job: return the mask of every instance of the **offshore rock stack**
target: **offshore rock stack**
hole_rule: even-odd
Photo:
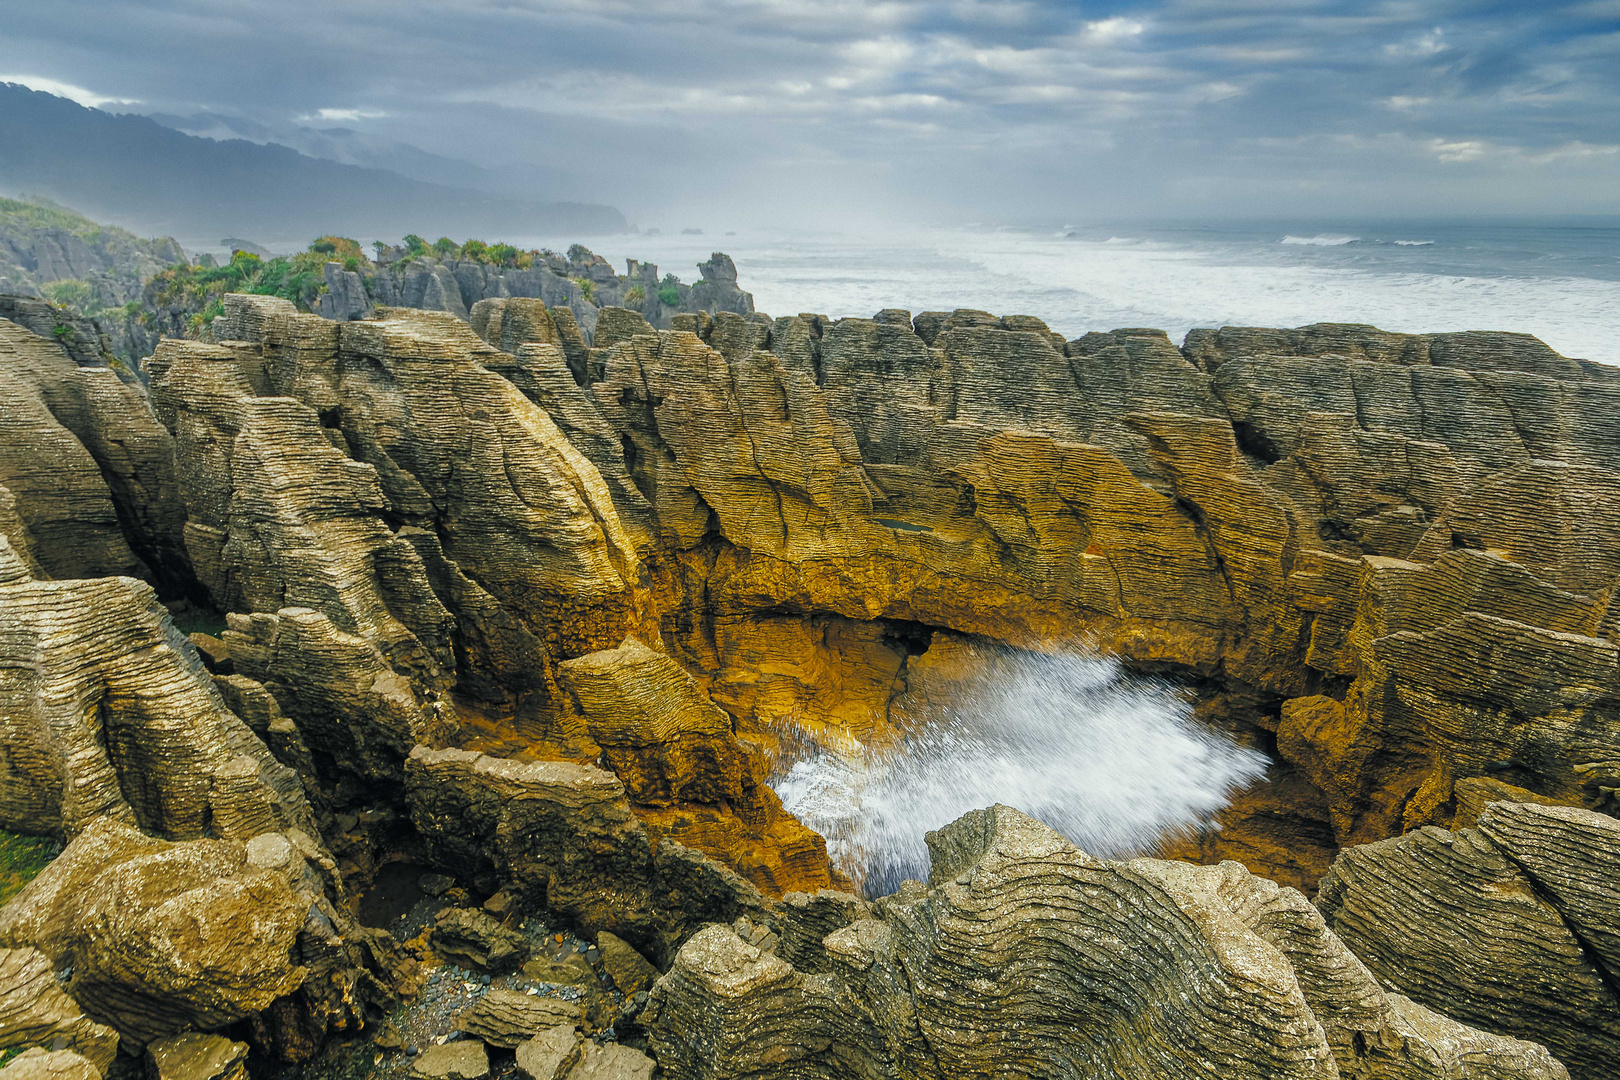
[[[0,1048],[22,1048],[5,1077],[153,1074],[212,1080],[256,1063],[316,1063],[361,1039],[384,1075],[464,1076],[515,1067],[546,1076],[795,1077],[1603,1077],[1620,1040],[1616,792],[1620,785],[1620,652],[1611,601],[1620,568],[1620,374],[1509,333],[1394,335],[1359,326],[1194,331],[1181,349],[1156,330],[1119,330],[1066,341],[1031,316],[887,311],[872,319],[683,312],[660,330],[641,312],[603,306],[588,343],[571,314],[540,297],[486,296],[458,315],[383,306],[334,322],[271,297],[229,296],[210,343],[164,339],[145,364],[149,393],[18,323],[0,319],[0,830],[56,838],[64,850],[0,912]],[[1082,649],[1181,682],[1203,722],[1270,759],[1266,777],[1235,793],[1217,828],[1164,843],[1158,857],[1104,862],[1006,806],[977,811],[930,834],[930,880],[862,899],[829,860],[825,841],[784,809],[769,780],[797,743],[835,754],[902,745],[920,718],[973,707],[967,689],[995,651]],[[418,1002],[475,999],[423,1045]],[[399,878],[430,917],[379,911]]]

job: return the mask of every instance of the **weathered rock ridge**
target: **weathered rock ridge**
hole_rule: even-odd
[[[1045,649],[1082,645],[1204,681],[1209,707],[1278,757],[1272,782],[1240,800],[1200,850],[1308,887],[1340,846],[1451,818],[1455,780],[1486,775],[1561,801],[1599,807],[1620,778],[1613,711],[1612,591],[1620,550],[1612,531],[1615,374],[1511,334],[1390,335],[1365,327],[1196,331],[1179,351],[1158,332],[1127,330],[1063,341],[1037,321],[966,311],[861,319],[680,316],[672,332],[608,306],[596,346],[540,299],[486,299],[468,324],[441,314],[382,308],[379,318],[335,325],[268,298],[232,297],[211,346],[166,341],[151,360],[154,465],[114,460],[87,408],[35,375],[30,431],[51,431],[81,463],[83,493],[30,479],[24,459],[6,477],[45,574],[191,577],[232,623],[223,640],[235,675],[262,684],[322,757],[371,777],[396,777],[412,745],[444,746],[514,722],[550,756],[606,757],[646,809],[683,802],[640,777],[645,758],[687,751],[641,739],[618,755],[561,673],[632,638],[694,674],[733,731],[720,785],[681,780],[745,824],[699,844],[719,856],[778,820],[759,784],[785,724],[838,748],[891,738],[913,668],[937,632]],[[99,517],[105,541],[83,553],[51,540],[55,526]],[[662,827],[704,832],[679,815]],[[813,882],[758,879],[771,890]]]
[[[1620,1045],[1620,900],[1614,885],[1620,866],[1620,820],[1574,807],[1494,801],[1479,816],[1477,826],[1452,832],[1432,827],[1343,852],[1323,881],[1318,903],[1329,924],[1385,985],[1458,1019],[1492,1031],[1534,1039],[1552,1050],[1576,1078],[1611,1076]]]
[[[1015,811],[1000,806],[971,814],[930,836],[932,876],[870,906],[834,893],[792,897],[780,916],[781,940],[767,949],[750,945],[729,926],[711,925],[686,943],[653,993],[646,1021],[659,1064],[673,1080],[729,1077],[942,1077],[1003,1075],[1101,1078],[1358,1077],[1373,1078],[1562,1077],[1565,1071],[1541,1046],[1476,1031],[1382,989],[1299,893],[1251,875],[1233,862],[1205,867],[1147,859],[1107,864],[1076,849],[1055,832]]]
[[[1615,581],[1620,578],[1620,375],[1512,334],[1396,335],[1356,326],[1194,331],[1179,350],[1157,331],[1121,330],[1065,341],[1035,319],[965,311],[857,319],[682,313],[658,330],[643,312],[604,306],[591,333],[543,297],[494,295],[459,314],[382,306],[327,320],[271,297],[229,296],[210,343],[165,339],[146,363],[149,395],[9,321],[0,330],[0,828],[69,840],[66,853],[0,916],[0,947],[55,964],[83,1022],[54,998],[39,1006],[90,1061],[99,1024],[133,1050],[188,1030],[228,1030],[290,1060],[307,1056],[328,1031],[354,1031],[407,980],[392,937],[356,924],[349,899],[399,849],[448,871],[471,891],[627,942],[666,967],[644,1024],[670,1076],[1218,1075],[1415,1077],[1562,1076],[1537,1039],[1583,1076],[1610,1052],[1615,915],[1594,884],[1620,767]],[[959,691],[986,645],[1033,650],[1092,649],[1185,682],[1208,720],[1273,757],[1271,776],[1234,799],[1219,828],[1169,850],[1210,865],[1099,861],[1005,808],[970,817],[936,836],[934,878],[871,906],[847,893],[821,838],[786,812],[767,781],[785,744],[806,740],[843,755],[890,744]],[[1477,917],[1479,992],[1447,984],[1442,934],[1380,914],[1405,887]],[[1521,954],[1490,947],[1505,918],[1473,900],[1504,889],[1531,897],[1538,944]],[[1489,990],[1545,967],[1581,992],[1551,1005]],[[187,640],[160,604],[220,619]],[[224,967],[200,973],[185,966],[218,939]],[[184,923],[188,945],[166,955],[149,946]],[[1314,910],[1303,897],[1343,848]]]

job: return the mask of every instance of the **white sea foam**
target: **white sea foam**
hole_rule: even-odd
[[[1262,777],[1267,759],[1196,723],[1186,699],[1165,683],[1129,675],[1113,660],[1075,655],[1052,656],[999,650],[983,675],[953,697],[960,705],[928,716],[925,728],[898,748],[852,760],[813,750],[785,770],[774,783],[787,808],[827,838],[832,861],[874,897],[891,891],[905,878],[926,878],[928,863],[924,834],[976,809],[1001,802],[1051,824],[1081,848],[1104,858],[1148,852],[1164,836],[1210,823],[1235,789]]]
[[[1309,237],[1286,235],[1279,242],[1285,245],[1335,247],[1357,242],[1361,238],[1353,236],[1323,234]]]
[[[1431,246],[1436,242],[1432,240],[1412,240],[1398,239],[1392,242],[1398,246]]]
[[[1161,327],[1178,344],[1190,328],[1229,325],[1290,327],[1317,322],[1356,322],[1407,333],[1486,329],[1532,333],[1565,355],[1620,365],[1620,341],[1613,313],[1620,310],[1620,281],[1578,276],[1532,276],[1505,262],[1496,275],[1285,262],[1290,251],[1268,238],[1245,241],[1155,238],[1132,244],[960,228],[852,235],[741,233],[723,242],[675,235],[634,235],[592,245],[615,262],[634,256],[686,277],[718,245],[735,258],[742,286],[754,294],[758,309],[776,315],[812,310],[834,318],[871,315],[884,308],[947,310],[963,307],[1038,316],[1067,337],[1125,326]],[[572,237],[537,237],[513,242],[565,249]]]

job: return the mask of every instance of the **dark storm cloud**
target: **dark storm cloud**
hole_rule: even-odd
[[[157,113],[221,112],[274,123],[345,124],[492,166],[528,171],[559,194],[613,199],[635,212],[709,205],[821,214],[844,207],[927,207],[1023,217],[1091,212],[1612,210],[1620,154],[1620,0],[1555,3],[1465,3],[1458,0],[1184,0],[1111,4],[810,0],[478,0],[142,4],[60,0],[11,11],[0,33],[0,75],[50,79]]]

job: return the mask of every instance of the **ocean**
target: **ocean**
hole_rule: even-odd
[[[868,316],[887,306],[919,311],[970,307],[1002,314],[1035,314],[1067,337],[1121,327],[1159,327],[1179,343],[1189,328],[1227,325],[1296,326],[1323,321],[1364,323],[1399,332],[1506,330],[1534,334],[1564,355],[1620,365],[1620,218],[1534,222],[1336,222],[1055,224],[1039,227],[969,225],[855,233],[755,231],[641,234],[597,240],[588,246],[621,267],[626,256],[650,261],[690,282],[697,264],[718,249],[731,255],[759,310],[775,315],[813,312],[833,317]],[[564,249],[568,239],[540,238],[513,242]]]

